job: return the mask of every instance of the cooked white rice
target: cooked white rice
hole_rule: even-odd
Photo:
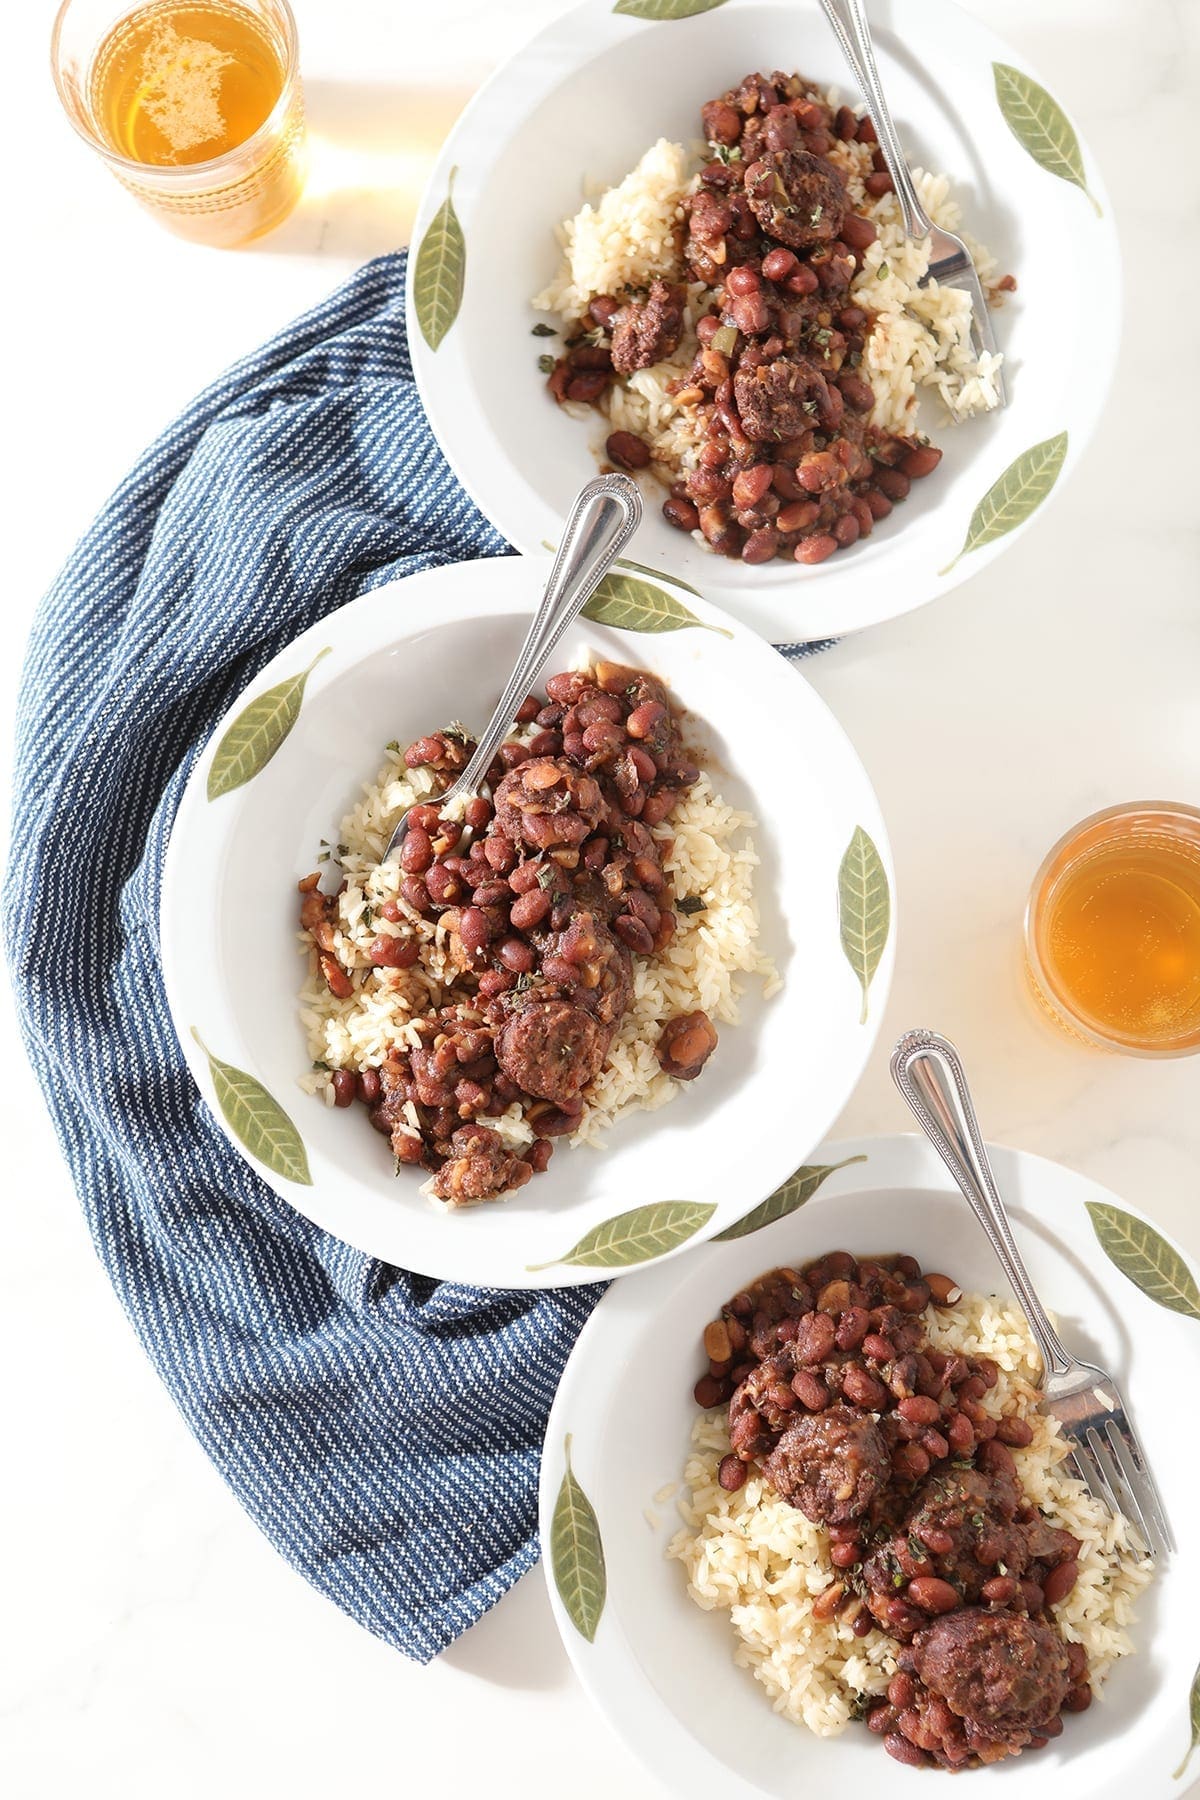
[[[752,815],[727,805],[704,772],[654,835],[671,846],[662,863],[678,897],[697,895],[704,910],[676,914],[676,933],[664,953],[634,960],[632,1000],[602,1070],[587,1091],[580,1124],[568,1141],[598,1145],[614,1119],[633,1109],[655,1110],[676,1096],[680,1085],[660,1068],[655,1050],[663,1022],[678,1014],[702,1009],[718,1024],[736,1025],[746,976],[760,978],[768,997],[781,985],[773,965],[759,948]],[[381,860],[399,813],[433,789],[427,771],[407,769],[399,746],[392,745],[374,781],[341,824],[335,848],[346,883],[334,919],[336,956],[355,984],[352,995],[337,999],[323,981],[309,934],[297,934],[307,967],[299,1004],[312,1068],[300,1080],[304,1088],[334,1105],[333,1070],[377,1067],[393,1047],[417,1042],[417,1023],[433,1009],[469,993],[448,955],[445,924],[421,917],[403,900],[399,865]],[[377,935],[416,935],[421,960],[406,970],[379,969],[370,962],[370,944]],[[530,1142],[533,1135],[517,1104],[487,1123],[515,1146]],[[378,910],[388,900],[397,902],[403,919],[393,925]]]
[[[761,1476],[754,1473],[737,1493],[726,1493],[716,1480],[719,1461],[730,1449],[724,1409],[699,1414],[684,1472],[684,1494],[678,1506],[685,1523],[667,1548],[686,1568],[689,1594],[703,1610],[727,1609],[736,1635],[733,1660],[761,1681],[777,1712],[825,1737],[839,1734],[856,1714],[861,1695],[882,1695],[896,1664],[897,1643],[878,1628],[856,1639],[847,1620],[814,1620],[811,1604],[833,1577],[826,1532],[780,1498]],[[994,1414],[1018,1412],[1035,1430],[1032,1444],[1013,1451],[1024,1492],[1054,1523],[1082,1540],[1078,1580],[1070,1595],[1053,1610],[1064,1638],[1086,1645],[1094,1691],[1116,1660],[1135,1649],[1129,1634],[1135,1599],[1152,1578],[1153,1564],[1131,1523],[1107,1509],[1060,1466],[1068,1453],[1057,1423],[1039,1409],[1039,1357],[1025,1318],[1015,1306],[992,1296],[964,1295],[953,1308],[929,1309],[928,1340],[937,1348],[994,1359],[1001,1378],[981,1403]]]
[[[974,355],[970,339],[971,303],[965,291],[939,285],[919,286],[929,264],[929,243],[907,239],[894,194],[872,199],[861,185],[872,166],[870,145],[837,142],[829,155],[843,170],[852,207],[872,219],[878,233],[851,287],[854,300],[878,315],[861,368],[877,395],[872,421],[883,429],[906,435],[917,433],[921,393],[935,397],[944,418],[956,422],[997,405],[1000,355]],[[697,186],[700,156],[662,138],[648,149],[634,170],[557,229],[562,258],[553,280],[531,301],[536,309],[553,315],[568,337],[585,325],[589,300],[646,285],[656,277],[685,280],[681,243],[685,196]],[[710,307],[711,289],[689,281],[684,334],[672,357],[610,386],[598,403],[611,428],[633,431],[650,443],[654,468],[668,481],[693,465],[702,436],[694,416],[667,389],[687,375],[696,352],[695,323]],[[932,221],[965,237],[985,288],[995,279],[996,265],[990,253],[961,232],[961,208],[952,196],[948,177],[915,169],[913,178]],[[593,414],[593,407],[566,403],[582,420]],[[839,96],[831,90],[826,97],[836,109]]]

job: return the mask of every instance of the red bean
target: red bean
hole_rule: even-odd
[[[729,1396],[729,1385],[728,1378],[717,1378],[705,1373],[696,1383],[693,1390],[696,1403],[706,1409],[718,1405]]]
[[[893,509],[893,503],[879,488],[874,487],[867,490],[865,498],[874,519],[878,522],[886,518]]]
[[[499,970],[485,970],[479,977],[479,994],[485,998],[494,998],[503,993],[510,991],[515,984],[515,976],[507,971]]]
[[[877,485],[890,500],[894,502],[905,500],[910,490],[910,479],[899,469],[882,466],[877,466],[875,478]]]
[[[805,297],[815,292],[819,286],[819,278],[814,270],[806,264],[801,264],[786,278],[784,285],[789,292]]]
[[[377,967],[400,969],[411,967],[419,959],[419,947],[414,939],[389,935],[378,935],[373,939],[368,952],[372,964]]]
[[[907,1443],[899,1446],[892,1456],[892,1467],[896,1475],[905,1480],[918,1480],[928,1473],[930,1462],[928,1455],[920,1446],[914,1443]]]
[[[725,286],[728,293],[737,296],[748,296],[758,293],[761,287],[761,278],[757,270],[749,264],[737,265],[730,270],[725,279]]]
[[[651,459],[651,451],[642,438],[633,433],[621,430],[614,432],[607,438],[605,447],[608,458],[620,468],[627,470],[638,470],[646,467]]]
[[[626,729],[630,737],[640,740],[647,738],[668,718],[667,708],[659,702],[647,701],[634,708],[630,713],[626,722]]]
[[[999,1476],[1015,1476],[1015,1464],[1010,1452],[998,1439],[993,1439],[980,1447],[977,1458],[977,1465],[987,1472]]]
[[[778,282],[786,280],[799,266],[797,257],[791,250],[780,247],[772,250],[763,258],[762,272],[768,279]]]
[[[515,974],[529,973],[533,970],[535,958],[532,948],[520,938],[508,937],[500,943],[496,952],[498,959],[506,969]]]
[[[1046,1605],[1057,1604],[1071,1592],[1077,1581],[1079,1570],[1077,1561],[1071,1560],[1061,1563],[1051,1570],[1042,1585]]]
[[[1033,1441],[1034,1431],[1027,1421],[1011,1415],[998,1421],[996,1429],[996,1439],[999,1443],[1014,1447],[1026,1447]]]
[[[615,919],[613,928],[616,935],[630,950],[646,955],[653,951],[653,935],[642,922],[629,913],[623,913]]]
[[[890,1732],[883,1739],[885,1750],[897,1761],[910,1767],[923,1768],[929,1765],[930,1759],[926,1753],[910,1742],[908,1738],[899,1732]]]
[[[843,1391],[846,1397],[860,1407],[874,1411],[880,1410],[886,1404],[887,1392],[883,1385],[867,1371],[854,1364],[849,1364],[843,1373]]]
[[[908,1599],[924,1612],[940,1615],[957,1609],[962,1603],[959,1595],[951,1584],[939,1578],[930,1576],[919,1576],[909,1582],[907,1592]]]
[[[689,501],[681,497],[672,495],[663,503],[662,512],[667,521],[678,529],[688,532],[694,531],[699,526],[699,516],[697,508]]]
[[[887,1705],[875,1705],[866,1716],[866,1722],[869,1730],[878,1735],[883,1735],[890,1732],[895,1723],[896,1717],[895,1710]]]
[[[833,527],[833,535],[838,545],[844,548],[850,547],[858,540],[860,533],[860,528],[857,520],[853,513],[848,512],[838,519]]]
[[[857,253],[864,251],[869,245],[875,241],[878,234],[875,225],[868,219],[858,214],[848,213],[843,218],[840,234],[842,241],[853,251]]]
[[[955,1549],[955,1540],[952,1533],[943,1528],[923,1523],[916,1528],[915,1534],[930,1552],[935,1555],[947,1555]]]
[[[338,1069],[333,1072],[332,1079],[335,1106],[342,1108],[349,1107],[356,1097],[357,1079],[353,1071],[346,1069]]]
[[[549,895],[538,885],[521,894],[513,903],[509,914],[512,925],[516,930],[527,931],[537,926],[546,916],[550,909],[551,903]]]
[[[849,1568],[859,1561],[861,1553],[859,1546],[853,1543],[835,1543],[830,1545],[829,1552],[831,1563],[838,1568]]]
[[[914,1395],[900,1400],[896,1410],[905,1419],[920,1425],[931,1425],[936,1423],[940,1417],[941,1410],[936,1401],[923,1395]]]
[[[830,1404],[829,1392],[821,1378],[811,1370],[801,1369],[793,1376],[791,1385],[794,1392],[808,1411],[822,1411]]]
[[[725,1491],[736,1492],[744,1485],[747,1474],[746,1465],[736,1455],[727,1455],[721,1459],[718,1468],[718,1483]]]
[[[1007,1606],[1017,1594],[1017,1581],[1009,1576],[996,1576],[983,1583],[981,1590],[981,1597],[990,1603]]]
[[[656,778],[658,771],[653,757],[645,750],[634,743],[626,753],[630,763],[642,782],[651,782]]]
[[[759,462],[741,470],[734,478],[732,486],[733,499],[739,508],[754,508],[763,498],[771,487],[773,470],[771,463]]]
[[[1090,1707],[1092,1700],[1092,1691],[1090,1685],[1085,1682],[1069,1690],[1064,1702],[1064,1709],[1072,1713],[1079,1713],[1085,1711]]]
[[[864,1338],[862,1346],[864,1354],[879,1362],[888,1362],[894,1357],[894,1347],[888,1338],[877,1332],[871,1332]]]
[[[410,824],[400,850],[400,866],[406,873],[423,874],[429,869],[433,861],[433,849],[429,832],[420,825]]]
[[[973,1449],[975,1437],[974,1430],[969,1419],[962,1413],[955,1413],[948,1422],[945,1429],[949,1447],[958,1456],[963,1456]]]
[[[603,393],[609,382],[609,374],[605,371],[585,371],[575,375],[566,384],[566,396],[569,400],[585,403],[592,403]]]
[[[447,906],[461,897],[462,885],[455,875],[443,864],[439,863],[430,868],[424,879],[430,898],[436,906]]]
[[[815,1597],[812,1606],[812,1617],[822,1623],[835,1617],[845,1596],[845,1586],[841,1581],[835,1581]]]
[[[480,907],[474,905],[464,909],[459,918],[459,935],[464,949],[473,960],[482,954],[490,940],[490,933],[486,916]]]
[[[864,185],[866,192],[875,199],[893,190],[892,175],[885,169],[874,171],[865,178]]]
[[[912,479],[920,479],[930,474],[938,465],[942,458],[942,450],[931,445],[918,445],[908,451],[901,461],[899,466],[905,475]]]
[[[838,544],[834,537],[826,533],[809,535],[802,538],[795,548],[794,557],[798,562],[809,565],[814,565],[822,562],[837,550]]]
[[[949,1453],[949,1446],[946,1437],[940,1432],[932,1428],[928,1428],[922,1432],[918,1441],[933,1461],[944,1459]]]
[[[727,311],[736,328],[747,335],[760,333],[766,329],[770,321],[770,312],[766,298],[760,291],[748,294],[733,296],[728,302]]]

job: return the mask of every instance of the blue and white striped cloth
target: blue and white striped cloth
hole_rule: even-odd
[[[440,1283],[383,1265],[318,1230],[280,1201],[225,1142],[189,1076],[167,1012],[159,956],[158,901],[167,838],[191,765],[220,713],[281,646],[322,616],[393,577],[509,548],[455,482],[430,432],[412,378],[404,321],[404,256],[381,258],[201,395],[140,460],[71,557],[35,621],[19,709],[13,858],[4,895],[7,948],[28,1050],[73,1173],[97,1250],[141,1341],[193,1432],[252,1517],[301,1574],[368,1629],[414,1658],[428,1661],[491,1606],[536,1560],[536,1475],[544,1422],[567,1354],[602,1288],[511,1294]]]

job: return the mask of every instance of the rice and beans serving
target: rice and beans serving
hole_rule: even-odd
[[[754,74],[702,108],[703,158],[661,138],[626,178],[563,225],[560,270],[532,305],[554,316],[564,349],[541,358],[553,397],[567,408],[597,408],[605,421],[604,455],[621,469],[650,471],[669,488],[664,517],[716,553],[757,565],[780,557],[814,565],[869,534],[939,463],[942,452],[917,429],[918,389],[936,396],[951,422],[997,406],[999,355],[975,354],[970,337],[971,303],[963,290],[927,284],[930,243],[908,240],[871,122],[800,76]],[[960,230],[960,213],[945,176],[917,170],[914,178],[934,222]],[[1016,286],[981,246],[970,246],[990,300]]]
[[[452,818],[437,803],[475,749],[460,725],[387,749],[387,761],[341,828],[336,850],[343,878],[336,893],[321,892],[319,869],[300,881],[300,920],[307,972],[300,1005],[313,1066],[303,1085],[337,1107],[362,1102],[400,1165],[418,1165],[430,1174],[425,1192],[447,1209],[509,1194],[548,1166],[556,1138],[598,1144],[612,1121],[630,1109],[657,1109],[700,1074],[718,1042],[717,1024],[736,1023],[742,976],[759,976],[770,993],[778,978],[758,947],[751,817],[725,804],[682,736],[682,714],[656,676],[600,660],[550,677],[544,698],[529,696],[489,773],[490,799],[478,795]],[[414,807],[398,859],[383,859],[393,826],[408,807]]]
[[[684,1525],[668,1549],[686,1568],[689,1594],[703,1609],[727,1609],[737,1636],[736,1661],[752,1670],[781,1714],[827,1737],[862,1719],[896,1760],[915,1767],[970,1768],[1043,1746],[1087,1706],[1115,1660],[1129,1653],[1134,1601],[1152,1577],[1151,1561],[1128,1520],[1111,1512],[1062,1467],[1068,1451],[1055,1420],[1040,1410],[1038,1355],[1022,1313],[994,1296],[964,1294],[945,1274],[923,1272],[909,1255],[860,1258],[836,1250],[801,1268],[773,1269],[731,1299],[703,1332],[708,1367],[694,1388],[701,1408],[685,1473]]]

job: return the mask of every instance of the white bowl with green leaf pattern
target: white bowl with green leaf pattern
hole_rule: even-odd
[[[845,734],[800,674],[756,635],[698,599],[627,569],[607,583],[555,652],[560,669],[582,648],[655,671],[695,718],[719,792],[755,814],[761,941],[784,980],[770,1001],[749,981],[739,1026],[721,1026],[721,1043],[703,1074],[664,1109],[619,1120],[602,1150],[558,1144],[550,1169],[504,1202],[446,1215],[420,1194],[421,1171],[394,1168],[388,1146],[360,1109],[333,1110],[298,1086],[310,1063],[295,1004],[304,966],[297,948],[297,886],[379,765],[389,740],[409,741],[455,718],[479,725],[489,716],[548,575],[549,559],[503,558],[436,569],[375,589],[302,634],[261,671],[220,724],[193,770],[172,834],[163,887],[162,940],[168,999],[192,1072],[223,1131],[278,1193],[316,1223],[381,1260],[427,1274],[510,1288],[566,1285],[620,1272],[713,1235],[773,1188],[827,1129],[859,1079],[883,1013],[894,957],[893,875],[884,826],[870,784]]]
[[[863,1255],[905,1251],[972,1291],[1011,1294],[985,1237],[937,1154],[922,1137],[900,1135],[826,1144],[776,1194],[683,1263],[643,1273],[609,1291],[586,1324],[564,1372],[548,1425],[541,1471],[540,1528],[555,1619],[577,1674],[610,1725],[672,1795],[720,1795],[722,1800],[797,1800],[816,1794],[896,1793],[924,1800],[942,1777],[895,1764],[865,1727],[851,1725],[840,1737],[819,1738],[780,1715],[749,1670],[733,1664],[735,1634],[726,1610],[703,1611],[688,1597],[683,1566],[665,1554],[680,1521],[674,1505],[697,1412],[691,1387],[705,1367],[700,1334],[728,1298],[771,1267],[800,1264],[836,1247]],[[1045,1749],[960,1777],[969,1792],[998,1790],[1036,1800],[1181,1800],[1200,1770],[1200,1639],[1195,1620],[1200,1548],[1194,1528],[1197,1467],[1190,1417],[1200,1378],[1200,1288],[1195,1267],[1148,1222],[1100,1185],[1062,1166],[1011,1148],[990,1146],[990,1156],[1032,1278],[1070,1348],[1112,1372],[1126,1398],[1181,1545],[1135,1603],[1134,1653],[1115,1664],[1097,1702]]]
[[[1105,404],[1119,341],[1121,283],[1117,238],[1101,175],[1063,108],[1007,44],[948,0],[871,0],[871,17],[883,78],[898,128],[914,165],[946,173],[963,204],[965,227],[1018,279],[1018,291],[994,317],[1011,397],[1007,409],[944,429],[928,404],[921,423],[945,451],[941,466],[868,539],[812,568],[779,560],[753,567],[713,555],[661,519],[662,489],[647,482],[649,516],[640,538],[642,559],[688,582],[776,643],[840,635],[904,613],[964,581],[1010,545],[1078,462]],[[699,106],[755,68],[796,70],[853,98],[853,82],[815,0],[586,0],[517,50],[466,108],[439,156],[414,227],[408,301],[410,346],[422,398],[444,453],[480,506],[513,544],[530,553],[551,539],[574,491],[592,471],[601,424],[571,418],[549,397],[537,359],[557,342],[530,334],[542,318],[528,302],[553,276],[559,254],[553,231],[595,188],[619,181],[660,136],[689,145],[699,134]]]

